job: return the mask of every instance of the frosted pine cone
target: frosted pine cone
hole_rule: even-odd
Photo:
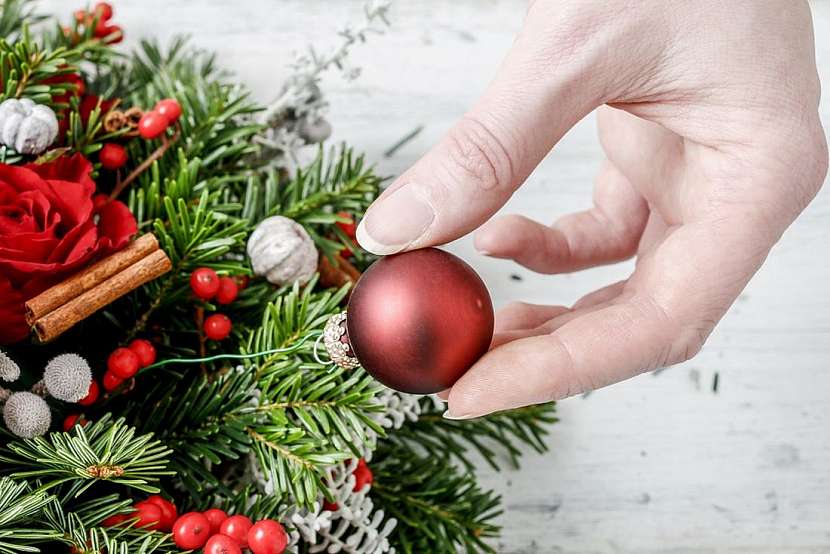
[[[12,98],[0,103],[0,142],[22,154],[39,154],[46,150],[56,139],[59,129],[57,118],[53,110],[46,105],[38,105],[29,99],[16,99]]]
[[[4,352],[0,351],[0,380],[8,382],[16,381],[20,375],[20,369],[17,363],[7,356]]]

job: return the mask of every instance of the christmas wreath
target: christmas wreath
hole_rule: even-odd
[[[317,351],[327,322],[342,310],[352,285],[374,259],[355,244],[355,223],[383,184],[370,165],[347,146],[323,146],[331,131],[318,77],[332,67],[354,78],[346,62],[350,46],[386,25],[387,4],[369,4],[362,24],[341,34],[343,42],[329,53],[313,52],[296,60],[291,77],[273,103],[261,106],[207,54],[178,39],[163,47],[148,38],[134,53],[117,50],[124,35],[109,3],[78,10],[65,26],[39,15],[30,0],[0,0],[0,405],[0,552],[142,553],[199,550],[209,553],[354,552],[489,552],[501,499],[475,484],[474,461],[480,458],[497,469],[504,461],[517,465],[523,444],[544,452],[545,425],[554,421],[554,405],[530,407],[471,421],[447,421],[440,400],[388,390],[353,362],[334,366]]]

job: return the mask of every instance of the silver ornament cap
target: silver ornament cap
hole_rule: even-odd
[[[355,356],[348,339],[348,332],[346,327],[347,315],[346,311],[330,317],[323,331],[323,339],[324,345],[332,361],[339,367],[346,369],[354,369],[360,366],[360,362]]]

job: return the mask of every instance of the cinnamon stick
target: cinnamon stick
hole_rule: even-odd
[[[31,326],[39,319],[135,263],[159,248],[158,242],[155,236],[151,234],[145,234],[140,237],[123,249],[98,262],[29,300],[25,304],[25,315],[27,323]]]
[[[122,296],[144,284],[166,273],[172,269],[172,263],[164,251],[158,249],[130,266],[37,320],[33,326],[40,341],[47,342],[52,340],[79,322]]]
[[[320,276],[320,283],[325,287],[340,287],[348,283],[355,284],[361,275],[360,271],[352,264],[348,261],[337,254],[334,258],[337,264],[336,266],[325,256],[320,256],[318,268]]]

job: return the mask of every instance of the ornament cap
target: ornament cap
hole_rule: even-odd
[[[346,369],[354,369],[360,366],[359,360],[354,356],[354,352],[349,341],[348,333],[346,324],[347,318],[347,311],[333,315],[328,321],[323,332],[323,341],[326,349],[332,361],[339,367]]]

